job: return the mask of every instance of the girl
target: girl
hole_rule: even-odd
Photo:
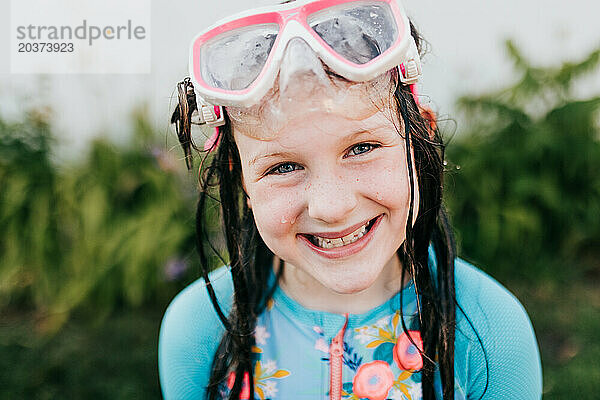
[[[201,170],[201,189],[197,212],[197,247],[205,274],[174,298],[162,321],[159,346],[159,372],[165,399],[452,399],[536,399],[541,397],[541,366],[535,336],[526,312],[515,297],[485,273],[456,257],[452,232],[442,205],[443,145],[431,113],[419,106],[413,87],[420,73],[420,38],[397,0],[305,0],[248,11],[222,21],[198,35],[191,45],[190,70],[192,77],[179,84],[179,105],[172,118],[191,168],[191,124],[215,126],[215,135],[204,144],[211,165]],[[209,199],[218,196],[230,264],[209,273],[206,253]]]

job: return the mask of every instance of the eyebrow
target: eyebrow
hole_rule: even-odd
[[[250,165],[254,165],[257,161],[270,158],[274,158],[278,157],[285,158],[291,158],[291,157],[296,154],[289,152],[274,152],[276,153],[264,154],[260,154],[253,158],[249,163]]]

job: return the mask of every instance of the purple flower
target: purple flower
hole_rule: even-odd
[[[183,260],[178,258],[171,258],[166,262],[164,269],[164,275],[166,281],[175,281],[181,279],[188,267],[187,263]]]

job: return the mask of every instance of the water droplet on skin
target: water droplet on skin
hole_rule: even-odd
[[[284,224],[288,222],[286,218],[284,217],[282,217],[280,222],[283,224]]]
[[[290,220],[290,224],[293,225],[295,223],[296,219],[296,217],[294,217]]]

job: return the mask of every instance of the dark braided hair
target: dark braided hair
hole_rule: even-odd
[[[210,299],[226,330],[214,355],[212,369],[207,389],[207,399],[214,400],[222,397],[221,388],[231,372],[236,374],[228,399],[239,399],[246,375],[250,393],[250,399],[254,398],[253,356],[254,332],[257,318],[265,309],[283,271],[282,259],[276,280],[270,279],[274,255],[265,244],[258,232],[242,186],[241,164],[229,117],[225,114],[226,124],[220,128],[220,143],[208,166],[202,167],[209,156],[205,154],[201,165],[200,178],[200,191],[196,214],[197,248]],[[421,372],[423,399],[435,400],[434,377],[436,359],[439,366],[444,400],[454,399],[454,357],[455,317],[456,302],[454,276],[455,244],[451,227],[442,203],[444,147],[440,133],[435,124],[423,116],[408,86],[401,84],[395,75],[393,97],[405,131],[398,133],[405,139],[411,194],[405,241],[397,251],[402,267],[401,283],[407,272],[413,280],[417,299],[417,309],[423,349],[418,349],[424,359]],[[220,306],[208,277],[209,265],[205,250],[207,244],[216,252],[209,239],[207,232],[210,222],[205,220],[208,199],[217,200],[220,204],[234,290],[232,311],[226,316]],[[187,78],[179,84],[179,103],[170,121],[176,125],[177,133],[185,154],[187,166],[191,169],[191,148],[197,149],[190,135],[192,113],[198,109],[191,81]],[[418,214],[413,227],[414,196],[416,183],[413,174],[413,156],[418,183],[419,197]],[[428,265],[428,248],[433,245],[437,266],[437,274],[435,279]],[[411,22],[411,32],[421,52],[421,38]],[[409,333],[400,308],[400,319],[404,332]]]

